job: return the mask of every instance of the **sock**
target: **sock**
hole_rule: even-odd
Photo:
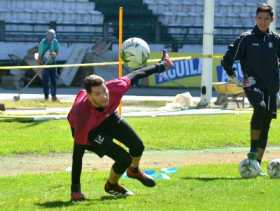
[[[110,186],[113,186],[117,184],[118,183],[111,183],[108,179],[107,182]]]
[[[258,140],[251,140],[251,145],[250,152],[257,153],[257,144]]]
[[[139,168],[134,166],[131,166],[130,169],[133,173],[137,173],[139,170]]]
[[[262,159],[265,151],[265,148],[259,147],[257,149],[257,160],[261,166]]]

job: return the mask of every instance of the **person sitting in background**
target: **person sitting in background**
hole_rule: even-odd
[[[40,64],[46,65],[50,65],[55,64],[57,55],[58,55],[59,49],[59,43],[57,39],[56,40],[56,35],[55,30],[51,29],[47,31],[46,36],[46,37],[42,39],[39,45],[39,60]],[[49,99],[49,80],[51,84],[51,91],[52,101],[57,101],[56,90],[56,68],[47,68],[42,71],[42,79],[43,85],[44,99],[47,100]]]

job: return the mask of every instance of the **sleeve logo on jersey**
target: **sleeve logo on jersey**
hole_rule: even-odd
[[[269,48],[273,48],[273,43],[271,42],[269,42],[268,45]]]

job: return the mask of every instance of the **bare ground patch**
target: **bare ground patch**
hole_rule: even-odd
[[[242,151],[221,151],[217,152],[193,151],[148,151],[144,153],[141,165],[145,168],[158,168],[175,166],[178,167],[188,165],[218,164],[231,163],[238,163],[247,156],[244,150]],[[67,171],[71,170],[72,157],[71,153],[53,153],[55,154],[42,155],[26,154],[22,155],[4,156],[0,157],[0,176],[8,176],[26,174],[58,172]],[[83,162],[83,169],[87,171],[101,170],[105,170],[110,168],[113,162],[110,158],[106,157],[101,159],[92,153],[86,153]],[[272,150],[267,150],[263,160],[270,160],[274,158],[280,158],[280,151]]]

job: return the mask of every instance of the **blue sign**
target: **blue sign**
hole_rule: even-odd
[[[202,71],[202,60],[197,58],[190,60],[179,60],[174,62],[174,68],[171,69],[162,73],[158,74],[155,75],[155,80],[156,84],[159,84],[183,78],[191,77],[196,76],[200,76]],[[228,80],[228,76],[225,71],[223,67],[219,64],[216,68],[217,74],[217,81],[222,82],[227,82]],[[243,79],[243,75],[241,67],[241,63],[237,62],[233,64],[233,69],[234,67],[236,72],[237,78],[240,81],[244,80]]]
[[[227,82],[228,80],[228,75],[227,75],[225,70],[224,69],[221,65],[220,65],[216,67],[217,75],[217,80],[220,82]],[[236,75],[238,80],[241,81],[242,81],[244,77],[243,76],[242,70],[241,68],[241,64],[239,63],[234,63],[233,66],[233,68],[235,68]]]
[[[171,69],[162,73],[158,74],[155,75],[155,80],[156,84],[159,84],[174,80],[175,80],[188,77],[197,76],[201,75],[202,65],[201,59],[195,58],[196,59],[188,60],[182,60],[174,61],[174,68]]]

